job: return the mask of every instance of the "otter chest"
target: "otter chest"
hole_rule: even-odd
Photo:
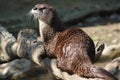
[[[45,42],[45,45],[46,53],[49,57],[53,58],[54,57],[55,59],[55,51],[54,53],[57,41],[57,36],[56,36],[47,42]]]

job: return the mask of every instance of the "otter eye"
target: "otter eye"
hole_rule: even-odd
[[[40,41],[39,40],[38,45],[42,45],[44,43]]]
[[[43,8],[39,8],[39,11],[41,11],[47,8],[43,7]]]
[[[55,11],[52,9],[50,9],[50,11]]]
[[[34,39],[33,43],[37,43],[36,39],[35,41]]]

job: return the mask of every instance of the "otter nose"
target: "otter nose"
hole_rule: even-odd
[[[44,42],[38,41],[38,45],[42,45],[43,43]]]
[[[33,10],[43,11],[45,9],[47,8],[42,7],[44,8],[34,7]]]
[[[34,6],[33,10],[37,10],[39,8],[35,7]]]

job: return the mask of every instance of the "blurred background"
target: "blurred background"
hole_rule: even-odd
[[[14,0],[9,0],[11,1],[5,0],[0,0],[0,24],[6,27],[7,27],[10,32],[18,32],[19,30],[20,29],[25,28],[34,27],[36,26],[32,26],[31,21],[29,18],[28,13],[32,8],[35,4],[40,3],[47,3],[55,7],[59,14],[61,18],[62,18],[66,25],[71,26],[77,26],[81,27],[101,25],[116,23],[118,23],[120,20],[120,0],[73,0],[67,0],[63,1],[59,0],[18,0],[20,1]]]
[[[59,15],[67,26],[70,27],[78,27],[82,28],[85,32],[89,34],[91,38],[95,41],[100,41],[104,42],[107,46],[116,44],[117,46],[120,42],[120,0],[0,0],[0,25],[1,25],[8,29],[8,31],[14,35],[15,36],[17,36],[17,33],[22,29],[28,28],[32,28],[36,30],[38,30],[38,26],[36,22],[31,19],[30,16],[28,16],[29,11],[32,9],[35,4],[42,3],[47,3],[55,7],[59,14]],[[45,73],[47,72],[43,72],[46,74],[40,74],[43,76],[38,75],[43,71],[39,70],[38,69],[36,73],[40,73],[38,74],[32,74],[33,76],[31,79],[33,78],[33,80],[37,80],[36,76],[39,76],[39,79],[45,78],[44,76],[46,75],[46,79],[43,80],[47,80],[49,76]],[[20,80],[31,80],[24,75],[25,77]],[[120,54],[120,51],[119,51],[117,56],[117,58]],[[32,72],[34,73],[34,71]]]

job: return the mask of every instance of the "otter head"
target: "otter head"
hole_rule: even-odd
[[[25,30],[21,30],[18,34],[17,41],[17,52],[16,50],[17,54],[18,57],[23,57],[27,58],[36,63],[40,65],[43,63],[42,60],[44,57],[45,59],[45,51],[43,42],[38,40],[38,38],[37,40],[38,36],[36,32],[34,31],[36,30],[30,29],[23,29]]]
[[[34,62],[39,65],[44,65],[43,60],[46,56],[44,47],[43,42],[39,41],[33,41],[31,44],[30,51],[29,52],[29,56],[28,57]]]
[[[65,30],[65,25],[64,24],[59,17],[57,11],[55,10],[56,9],[51,6],[47,4],[38,4],[34,6],[30,12],[30,14],[34,16],[36,20],[36,18],[37,18],[39,22],[39,24],[44,22],[44,23],[53,28],[57,31],[60,31]],[[43,24],[42,26],[44,26]]]
[[[36,18],[44,22],[49,23],[50,23],[50,22],[53,17],[55,10],[53,7],[47,4],[39,4],[35,5],[32,9],[31,12],[34,16]]]

